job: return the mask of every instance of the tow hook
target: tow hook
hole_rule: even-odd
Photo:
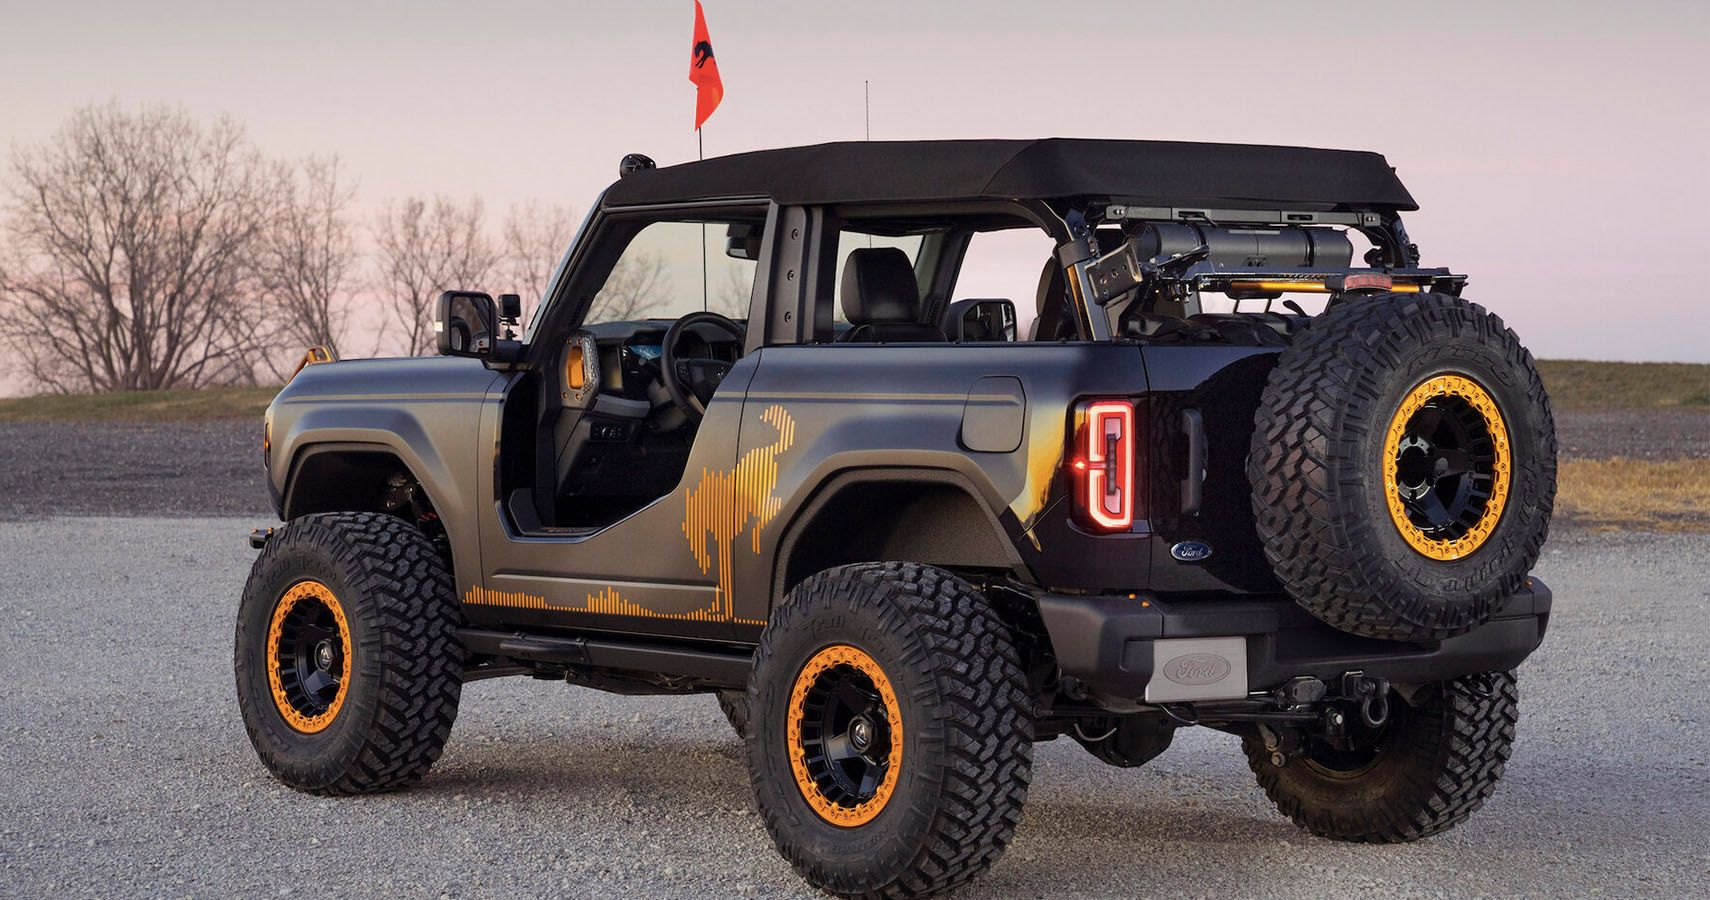
[[[1342,694],[1347,700],[1358,704],[1361,720],[1368,728],[1377,728],[1386,723],[1390,714],[1390,709],[1388,696],[1390,687],[1386,679],[1365,676],[1361,671],[1351,671],[1343,674]]]
[[[255,550],[262,550],[274,534],[274,529],[270,527],[263,529],[260,528],[252,529],[248,536],[248,542],[251,548]]]

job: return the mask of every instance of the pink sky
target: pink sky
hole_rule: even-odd
[[[705,132],[708,154],[862,137],[862,79],[871,80],[874,138],[1079,136],[1251,142],[1373,149],[1385,153],[1425,209],[1408,219],[1426,262],[1471,274],[1468,296],[1500,312],[1540,357],[1710,361],[1710,320],[1696,277],[1674,287],[1667,276],[1704,265],[1710,127],[1703,106],[1710,79],[1710,13],[1698,2],[1225,3],[791,2],[704,1],[727,93]],[[108,100],[179,103],[202,119],[226,112],[245,124],[256,145],[277,156],[336,153],[358,180],[364,216],[388,197],[434,193],[483,198],[492,212],[529,197],[586,208],[626,152],[644,151],[664,165],[694,157],[693,89],[686,79],[692,0],[590,3],[220,2],[5,3],[0,13],[0,145],[31,144],[50,136],[74,106]],[[980,293],[1030,299],[1040,260],[1030,253],[990,269]]]

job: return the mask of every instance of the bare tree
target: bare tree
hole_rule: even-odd
[[[337,158],[305,160],[292,175],[281,198],[281,208],[268,231],[265,246],[259,256],[259,279],[269,305],[277,313],[279,334],[295,358],[306,347],[326,346],[337,356],[347,328],[347,292],[357,264],[357,250],[348,211],[355,195],[354,187],[340,183]]]
[[[740,319],[746,318],[749,314],[755,267],[734,263],[719,265],[722,275],[710,298],[709,309],[731,318]]]
[[[574,235],[577,223],[572,208],[561,205],[542,205],[532,200],[510,208],[503,229],[505,256],[503,268],[506,290],[520,294],[524,303],[526,320],[528,310],[542,300],[553,273]]]
[[[110,104],[79,109],[56,135],[40,146],[14,151],[5,258],[0,265],[0,295],[22,324],[8,331],[21,371],[40,387],[55,391],[156,389],[255,380],[254,360],[266,317],[252,284],[253,258],[273,212],[282,177],[279,167],[264,160],[247,142],[240,127],[225,117],[204,128],[179,109],[147,106],[132,113]]]
[[[670,280],[664,255],[656,250],[636,253],[627,253],[620,258],[596,296],[585,320],[591,323],[643,319],[658,306],[661,298],[669,288]]]
[[[502,257],[484,230],[484,207],[478,199],[462,205],[442,196],[429,200],[414,197],[387,204],[377,221],[375,230],[381,291],[385,291],[390,323],[400,328],[405,353],[416,356],[431,351],[434,339],[431,329],[432,305],[440,292],[449,289],[480,289]]]

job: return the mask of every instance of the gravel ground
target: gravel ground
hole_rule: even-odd
[[[59,515],[264,515],[269,508],[262,467],[260,421],[218,420],[203,422],[149,423],[60,422],[0,422],[0,520]]]
[[[1639,459],[1710,458],[1710,408],[1608,411],[1579,411],[1558,413],[1556,419],[1559,446],[1563,457],[1598,459],[1620,456]]]
[[[258,519],[67,519],[0,523],[0,795],[0,896],[262,895],[675,897],[807,895],[751,813],[739,746],[710,698],[623,698],[525,678],[472,683],[444,758],[420,788],[399,794],[332,801],[293,793],[271,780],[249,748],[233,698],[229,651],[236,599],[251,556],[241,537]],[[1449,834],[1409,846],[1355,846],[1311,838],[1275,813],[1255,786],[1231,738],[1211,732],[1185,732],[1163,757],[1141,770],[1109,769],[1066,740],[1040,745],[1028,809],[1010,853],[964,896],[1237,896],[1310,897],[1530,895],[1700,896],[1710,873],[1706,676],[1710,674],[1710,536],[1569,534],[1549,545],[1538,573],[1557,589],[1557,611],[1545,646],[1521,671],[1523,709],[1518,743],[1506,779],[1482,813]]]

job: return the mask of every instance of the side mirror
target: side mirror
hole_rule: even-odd
[[[953,342],[1015,342],[1018,336],[1016,311],[1013,302],[1008,299],[995,298],[991,299],[967,299],[953,302],[946,311],[942,329]]]
[[[729,258],[754,261],[759,259],[763,235],[763,226],[749,223],[733,223],[727,227],[726,244],[726,253]]]
[[[438,351],[441,355],[480,358],[490,358],[499,320],[498,310],[494,300],[488,293],[467,291],[445,291],[438,298],[433,326],[436,334]]]

